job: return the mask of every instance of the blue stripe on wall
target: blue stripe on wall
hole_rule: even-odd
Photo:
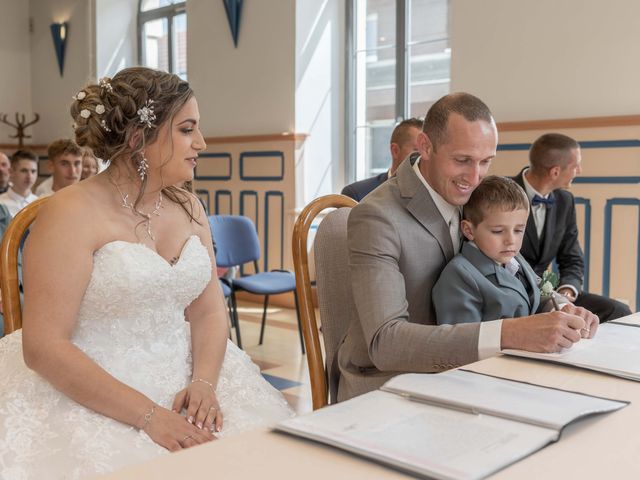
[[[612,222],[613,206],[635,206],[640,207],[640,203],[640,199],[636,198],[612,198],[607,200],[605,207],[604,230],[604,235],[603,282],[603,296],[609,296],[610,289],[611,267],[611,250]],[[636,269],[636,310],[640,305],[640,208],[637,210],[639,215],[638,222],[637,249],[638,255]]]
[[[270,227],[269,214],[270,198],[280,198],[280,236],[281,240],[280,245],[280,261],[279,268],[283,269],[284,253],[284,245],[285,241],[284,232],[284,194],[280,191],[267,191],[265,194],[265,229],[264,248],[265,252],[264,259],[264,271],[269,271],[269,266],[267,257],[269,244],[269,229]]]
[[[586,141],[578,142],[581,148],[585,149],[606,148],[625,148],[640,147],[640,140],[634,139],[625,139],[621,140]],[[498,151],[527,151],[531,148],[531,143],[514,143],[512,144],[499,144],[497,148]]]
[[[590,260],[590,251],[591,247],[590,243],[591,231],[591,207],[590,200],[582,197],[575,197],[575,203],[577,204],[584,205],[584,269],[583,289],[589,292],[589,282]]]

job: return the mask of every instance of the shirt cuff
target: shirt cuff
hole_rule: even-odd
[[[573,291],[575,297],[577,298],[577,297],[579,293],[575,286],[574,286],[570,284],[565,284],[560,286],[555,290],[557,291],[564,288],[567,288]]]
[[[478,346],[478,358],[481,360],[494,356],[500,353],[501,333],[502,319],[499,320],[480,322]]]

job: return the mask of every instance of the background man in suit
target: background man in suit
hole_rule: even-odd
[[[582,288],[584,273],[584,264],[583,253],[579,244],[576,221],[575,202],[573,195],[564,189],[569,188],[574,178],[581,173],[581,154],[579,144],[573,139],[563,134],[552,133],[541,136],[534,142],[529,152],[530,166],[521,171],[514,179],[524,188],[532,204],[528,220],[521,253],[539,276],[555,258],[560,276],[560,284],[557,291],[565,296],[576,305],[581,306],[594,313],[603,321],[617,318],[631,314],[630,309],[620,302],[598,295],[584,292]]]
[[[395,173],[400,163],[412,153],[417,150],[417,138],[422,129],[423,121],[417,118],[409,118],[399,123],[393,130],[390,141],[390,150],[392,161],[391,166],[389,170],[378,175],[367,179],[355,182],[344,187],[341,194],[348,196],[359,202],[370,192],[383,183]]]
[[[376,189],[351,211],[348,221],[349,277],[356,311],[338,353],[339,377],[338,399],[343,400],[378,388],[393,375],[403,372],[439,372],[491,356],[504,347],[536,351],[557,351],[580,340],[580,329],[597,328],[597,316],[568,303],[563,310],[511,319],[437,326],[431,296],[432,287],[446,264],[460,248],[459,220],[460,210],[487,172],[496,153],[497,131],[491,112],[480,99],[464,92],[444,96],[430,108],[418,139],[419,156],[412,165],[410,158],[402,163],[393,177]]]

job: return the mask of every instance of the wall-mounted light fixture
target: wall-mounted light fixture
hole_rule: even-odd
[[[63,22],[59,23],[52,23],[50,26],[51,31],[55,50],[57,58],[61,78],[63,75],[65,57],[66,43],[68,35],[68,22]]]

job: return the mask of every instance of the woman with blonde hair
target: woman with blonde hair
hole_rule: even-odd
[[[71,109],[78,144],[91,147],[98,157],[111,160],[106,171],[58,192],[42,207],[29,236],[24,255],[24,328],[0,340],[0,369],[3,377],[0,398],[0,470],[6,478],[81,478],[151,458],[163,452],[184,449],[223,436],[275,422],[292,414],[283,397],[260,376],[258,369],[243,352],[228,341],[226,310],[217,277],[209,225],[197,197],[176,186],[192,179],[199,152],[205,149],[197,103],[188,84],[175,75],[144,68],[129,68],[78,91]]]

